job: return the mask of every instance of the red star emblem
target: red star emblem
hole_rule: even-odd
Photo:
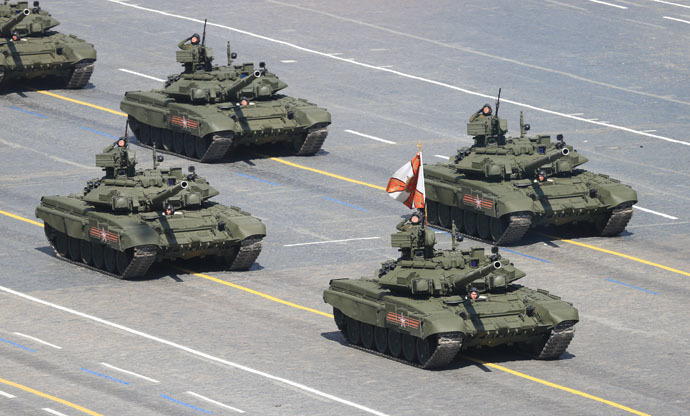
[[[477,207],[477,208],[481,208],[481,199],[478,197],[475,198],[475,203]]]
[[[403,327],[405,327],[406,323],[406,319],[403,317],[401,317],[399,321],[400,321],[400,325]]]
[[[101,240],[105,242],[107,239],[107,235],[105,230],[103,229],[101,229],[99,233]]]
[[[187,120],[183,115],[182,119],[182,123],[185,128],[186,128],[188,124]]]

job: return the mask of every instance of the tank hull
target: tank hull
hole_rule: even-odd
[[[137,260],[138,253],[148,258],[149,262],[209,257],[224,261],[230,270],[241,270],[249,268],[260,252],[260,241],[265,235],[265,226],[261,221],[236,207],[228,207],[218,204],[210,204],[198,210],[180,210],[171,215],[165,216],[155,212],[124,214],[100,211],[75,196],[45,196],[36,210],[36,216],[44,221],[47,239],[55,249],[58,256],[73,260],[120,277],[135,277],[145,274],[148,269],[125,272],[129,263]],[[94,261],[93,255],[96,251],[106,257],[113,256],[122,264],[109,263],[105,259]]]
[[[23,38],[18,42],[0,41],[0,84],[5,86],[9,82],[17,80],[29,80],[41,78],[56,78],[64,80],[66,88],[81,88],[87,83],[93,70],[97,55],[93,45],[72,35],[54,33],[49,35]]]
[[[445,340],[455,340],[458,351],[481,347],[493,347],[501,345],[514,345],[524,351],[532,351],[536,358],[556,358],[563,353],[573,335],[573,326],[579,319],[576,308],[543,290],[534,290],[513,284],[505,294],[486,293],[477,300],[469,300],[459,296],[420,298],[399,295],[381,288],[375,281],[367,280],[335,279],[324,293],[324,301],[333,306],[338,326],[344,333],[349,342],[369,348],[360,334],[359,340],[353,340],[347,325],[359,325],[361,334],[373,327],[375,331],[400,334],[403,341],[413,339],[416,349],[431,347],[430,355]],[[375,344],[372,350],[396,356],[391,347],[381,349]],[[560,348],[543,352],[550,341],[552,345],[557,337]],[[410,362],[425,365],[416,354]]]
[[[282,143],[294,153],[300,155],[309,155],[317,153],[327,135],[327,127],[331,122],[330,113],[307,101],[284,96],[280,98],[266,101],[253,101],[242,107],[233,103],[220,103],[197,105],[190,103],[177,102],[160,91],[132,91],[126,93],[119,107],[129,116],[130,124],[141,144],[150,147],[155,141],[162,150],[205,162],[221,159],[232,148],[273,143]]]
[[[579,170],[567,176],[553,176],[541,183],[528,179],[504,181],[489,181],[470,178],[447,164],[425,165],[425,182],[430,222],[445,228],[451,228],[451,222],[455,221],[456,227],[469,236],[503,244],[513,243],[519,240],[529,227],[552,225],[558,226],[570,223],[590,223],[595,225],[595,232],[604,235],[616,235],[622,232],[632,214],[632,205],[637,202],[637,193],[628,186],[605,175]],[[519,216],[523,224],[520,234],[509,239],[501,238],[503,230],[508,226],[511,216]]]

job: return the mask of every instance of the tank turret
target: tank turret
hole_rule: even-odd
[[[0,32],[3,36],[7,37],[11,35],[15,30],[16,25],[18,24],[28,16],[32,13],[27,7],[20,12],[9,18],[9,20],[0,23]]]
[[[553,162],[569,154],[570,150],[566,147],[564,147],[564,143],[560,141],[553,150],[547,151],[546,146],[537,146],[537,155],[521,163],[522,170],[525,174],[522,176],[529,177],[534,176],[534,172],[540,167]]]

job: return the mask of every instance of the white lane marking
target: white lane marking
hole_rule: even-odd
[[[42,340],[38,338],[21,333],[17,332],[14,332],[14,334],[23,337],[30,339],[48,346],[52,347],[56,349],[62,349],[62,347],[56,345]]]
[[[646,133],[655,132],[658,130],[651,129],[653,130],[645,130],[642,132],[648,132]]]
[[[161,82],[165,82],[165,80],[163,79],[144,74],[126,69],[122,68],[120,68],[117,70],[124,72],[139,76]]]
[[[42,152],[31,147],[25,146],[7,141],[3,139],[0,139],[0,143],[1,143],[13,148],[21,149],[33,152],[48,158],[54,161],[70,165],[81,168],[92,170],[98,169],[97,167],[85,165],[55,156],[48,153]]]
[[[662,0],[651,0],[654,2],[670,5],[679,7],[686,8],[690,9],[690,6],[676,3],[671,2]]]
[[[289,247],[309,245],[323,244],[332,243],[347,242],[351,241],[364,240],[368,240],[379,239],[382,237],[365,237],[363,238],[356,238],[337,240],[320,241],[314,242],[303,243],[291,244],[284,245],[284,247]]]
[[[386,69],[388,68],[392,68],[394,66],[392,65],[382,65],[378,67]]]
[[[433,155],[436,157],[441,158],[447,160],[451,159],[450,158],[449,156],[437,155]]]
[[[117,371],[131,375],[149,381],[153,383],[159,383],[159,381],[128,370],[125,370],[104,362],[101,362],[102,365]]]
[[[581,116],[585,114],[583,113],[572,113],[568,115],[572,116]]]
[[[369,413],[381,416],[388,416],[384,413],[364,406],[321,391],[297,382],[281,377],[277,376],[217,357],[143,332],[100,318],[43,300],[14,290],[0,285],[0,290],[9,294],[71,314],[118,329],[143,338],[166,345],[171,347],[205,359],[213,361],[262,377],[279,382],[322,397],[363,411]]]
[[[0,396],[3,396],[7,398],[13,398],[17,397],[13,395],[0,390]]]
[[[50,408],[42,408],[42,410],[43,410],[54,415],[59,416],[67,416],[66,414],[59,412]]]
[[[367,68],[384,72],[446,88],[465,93],[466,94],[489,99],[495,99],[494,95],[485,94],[473,91],[442,82],[433,80],[383,67],[345,59],[336,56],[297,45],[289,42],[276,39],[220,24],[208,22],[209,26],[217,27],[256,38],[293,48],[304,52],[313,54]],[[611,124],[606,124],[559,112],[503,98],[502,102],[545,113],[599,125],[627,132],[633,134],[640,135],[683,145],[690,146],[690,142],[675,139],[643,132],[622,126]],[[120,0],[106,0],[110,2],[171,17],[190,21],[202,24],[205,23],[199,19],[192,18],[142,6],[126,3]]]
[[[338,56],[344,54],[342,53],[327,53],[326,55],[331,56],[335,56],[333,57]]]
[[[585,120],[593,122],[598,120],[598,118],[590,118],[592,119],[587,119]]]
[[[298,61],[294,60],[281,60],[282,63],[295,63]]]
[[[387,51],[389,49],[385,48],[373,48],[375,49],[370,49],[370,51],[377,52],[383,51]]]
[[[646,212],[660,216],[666,218],[674,220],[678,220],[680,218],[673,216],[645,208],[635,205],[633,205],[633,208]]]
[[[361,133],[356,131],[350,130],[343,130],[346,132],[363,137],[382,142],[389,144],[398,144],[395,142],[391,141],[374,136],[369,135]]]
[[[664,19],[673,20],[671,21],[676,21],[688,24],[690,24],[690,21],[677,18],[667,16],[663,16]]]
[[[618,5],[598,0],[588,0],[591,2],[604,5],[621,9],[628,9],[628,7]]]
[[[237,412],[240,413],[245,413],[245,411],[219,402],[201,395],[190,391],[185,392],[196,397],[203,400],[216,405],[220,407],[226,408]]]

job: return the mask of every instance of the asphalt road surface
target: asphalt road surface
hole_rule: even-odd
[[[4,91],[0,97],[0,265],[0,415],[183,415],[206,414],[305,415],[362,414],[417,415],[481,414],[548,415],[687,414],[690,404],[690,317],[687,299],[690,295],[690,134],[690,1],[638,0],[539,0],[476,2],[323,1],[274,1],[228,2],[74,0],[42,3],[61,22],[60,31],[77,34],[97,46],[98,59],[92,79],[84,90]],[[466,119],[502,87],[501,115],[515,132],[521,110],[535,133],[564,134],[566,142],[590,159],[587,168],[620,179],[638,191],[639,203],[625,233],[615,238],[548,236],[534,232],[502,253],[528,274],[520,283],[559,295],[579,308],[581,320],[567,353],[556,361],[532,361],[507,350],[470,352],[442,371],[423,371],[346,347],[321,296],[331,278],[367,276],[398,252],[389,246],[389,236],[407,209],[380,190],[397,168],[414,155],[421,140],[426,163],[438,163],[472,142],[465,132]],[[228,39],[240,62],[264,62],[290,86],[285,93],[326,106],[334,118],[322,151],[315,156],[268,159],[245,151],[217,164],[196,164],[197,171],[222,192],[215,201],[236,205],[265,220],[268,230],[262,254],[249,272],[206,271],[196,263],[188,266],[193,272],[155,265],[150,279],[120,281],[56,260],[33,213],[41,195],[79,193],[87,180],[101,176],[93,157],[124,132],[125,118],[118,113],[123,91],[158,88],[167,75],[181,71],[173,56],[178,41],[202,30],[203,19],[208,17],[207,41],[222,64]],[[142,166],[150,166],[151,152],[133,144]],[[164,166],[189,166],[189,161],[167,155]],[[449,236],[439,233],[441,247],[450,247]]]

